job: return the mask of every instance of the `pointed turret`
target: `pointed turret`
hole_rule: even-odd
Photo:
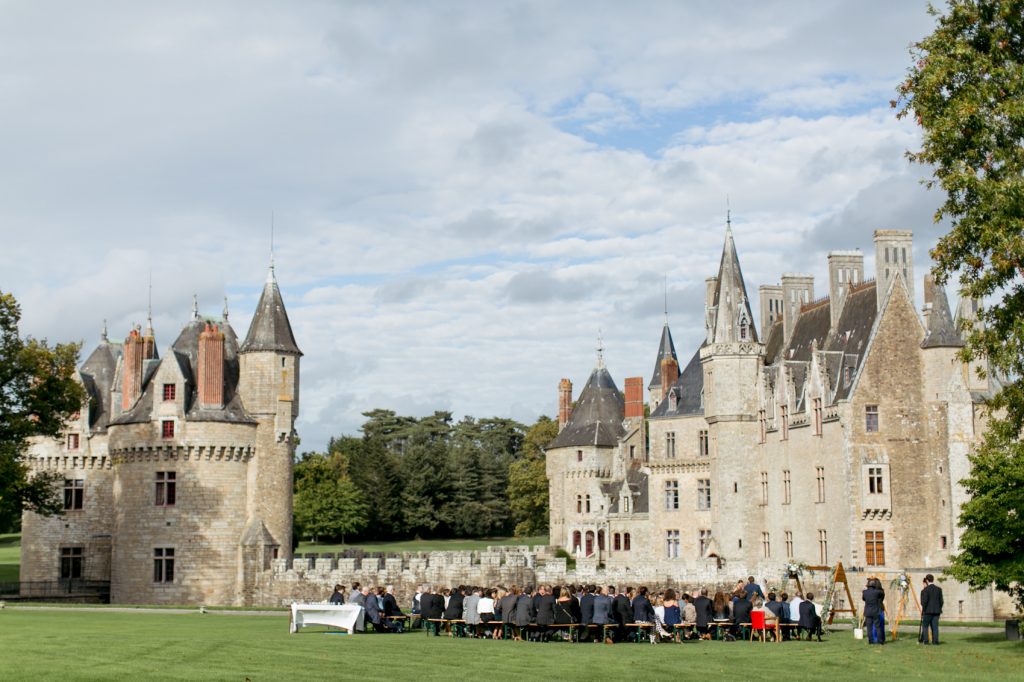
[[[656,391],[660,392],[662,381],[662,374],[661,370],[663,362],[668,359],[675,361],[678,367],[678,359],[668,322],[666,321],[663,327],[659,348],[651,380],[648,386],[648,390],[652,392]],[[660,402],[661,396],[656,400],[652,400],[652,402]]]
[[[295,340],[276,279],[273,263],[270,265],[266,282],[245,340],[240,349],[242,354],[260,351],[270,351],[287,354],[302,355]]]
[[[738,258],[731,228],[731,222],[727,222],[725,241],[718,275],[716,280],[709,323],[712,331],[711,343],[723,343],[743,341],[757,341],[757,333],[753,323],[753,318]]]
[[[963,347],[963,340],[953,321],[944,287],[933,282],[930,278],[925,278],[925,290],[926,305],[930,304],[930,311],[927,318],[925,337],[921,344],[922,349],[943,347],[956,348]]]

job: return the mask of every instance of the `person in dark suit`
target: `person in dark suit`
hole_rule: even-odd
[[[334,591],[331,596],[329,601],[331,604],[340,605],[344,604],[345,600],[344,593],[344,587],[339,584],[335,584]]]
[[[883,609],[884,592],[880,588],[880,582],[871,577],[861,595],[864,602],[864,628],[868,636],[869,644],[876,644],[883,645],[885,641],[884,627],[880,620]]]
[[[402,632],[404,624],[402,620],[391,620],[392,618],[404,615],[400,608],[394,595],[394,585],[387,585],[384,591],[382,598],[383,607],[382,612],[384,617],[384,621],[389,630],[393,632]]]
[[[645,623],[656,624],[656,615],[653,606],[647,596],[648,592],[646,586],[641,586],[632,602],[634,623]],[[651,644],[656,641],[656,633],[654,628],[650,628],[648,631]]]
[[[751,623],[751,614],[753,606],[745,591],[737,594],[733,603],[733,610],[732,617],[733,623],[731,632],[734,638],[742,638],[742,625]]]
[[[463,615],[464,589],[463,585],[452,589],[448,603],[443,612],[443,618],[447,620],[461,620]]]
[[[518,586],[512,585],[509,589],[508,593],[499,601],[501,622],[503,623],[502,631],[504,632],[507,626],[513,625],[515,621],[516,609],[517,600],[520,592]]]
[[[712,601],[708,596],[708,592],[707,588],[701,588],[699,596],[695,598],[693,603],[696,611],[696,629],[702,639],[710,639],[710,625],[713,619]]]
[[[593,624],[594,587],[590,585],[580,585],[581,595],[579,599],[581,617],[580,624],[586,626]],[[581,629],[581,640],[589,640],[591,635],[591,630],[588,626]]]
[[[384,630],[379,606],[375,592],[368,587],[364,587],[363,589],[365,616],[367,621],[371,623],[375,631],[380,632]]]
[[[919,643],[928,644],[929,630],[931,638],[931,644],[938,645],[939,641],[938,626],[944,603],[942,589],[934,584],[934,578],[933,574],[927,574],[924,579],[925,586],[921,592],[920,601],[922,617]]]
[[[517,627],[517,633],[514,639],[523,640],[523,632],[528,632],[528,626],[534,622],[536,616],[533,604],[532,596],[525,591],[517,596],[514,607],[512,623]]]
[[[437,623],[430,623],[431,620],[443,618],[444,600],[443,596],[434,589],[429,586],[424,586],[424,591],[421,595],[421,618],[428,627],[433,629],[435,636],[439,634],[439,628]]]
[[[632,587],[626,587],[615,595],[613,599],[613,609],[612,613],[614,621],[616,625],[616,639],[619,641],[624,641],[625,635],[625,624],[631,622],[632,618],[632,607],[629,595],[632,591]]]
[[[817,613],[815,606],[813,602],[814,597],[814,593],[808,593],[799,606],[799,629],[808,631],[808,642],[816,634],[819,641],[821,641],[821,620]]]
[[[549,586],[542,586],[538,589],[539,599],[535,599],[535,617],[539,632],[538,633],[540,641],[546,641],[549,633],[549,627],[555,623],[555,598]]]

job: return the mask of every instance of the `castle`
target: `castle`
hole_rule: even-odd
[[[830,565],[841,559],[847,567],[871,572],[940,571],[960,542],[957,520],[967,494],[959,482],[969,473],[968,453],[985,430],[984,400],[999,387],[956,357],[963,343],[943,289],[925,278],[923,318],[915,311],[912,236],[909,231],[881,230],[874,232],[876,278],[866,279],[860,251],[832,251],[828,256],[827,296],[815,299],[813,276],[783,273],[780,285],[760,286],[760,329],[755,323],[731,227],[727,225],[719,272],[706,280],[704,341],[680,364],[666,321],[646,397],[641,378],[626,378],[622,395],[600,358],[574,406],[570,380],[559,383],[559,434],[547,449],[551,543],[571,550],[581,562],[624,571],[643,566],[667,577],[712,568],[780,576],[787,564]],[[991,618],[991,596],[957,586],[947,601]],[[976,301],[962,301],[956,317],[974,320]]]
[[[292,544],[292,466],[296,441],[294,424],[299,408],[299,352],[271,264],[250,328],[241,346],[229,322],[226,303],[221,319],[203,318],[194,301],[191,318],[162,358],[159,354],[151,319],[145,331],[133,327],[122,345],[108,340],[105,328],[101,342],[81,367],[78,375],[89,401],[67,427],[63,440],[36,439],[30,448],[33,469],[58,473],[63,480],[64,515],[47,518],[28,512],[23,515],[22,583],[62,581],[109,581],[112,602],[158,604],[249,604],[259,575],[270,568],[272,560],[290,558]]]

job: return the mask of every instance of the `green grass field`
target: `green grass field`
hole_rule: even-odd
[[[1001,633],[973,634],[946,629],[944,646],[920,647],[911,636],[883,647],[869,647],[842,630],[823,643],[793,642],[779,644],[707,642],[680,644],[585,644],[506,642],[428,637],[419,631],[400,635],[327,635],[311,630],[289,636],[287,616],[171,614],[156,612],[121,613],[74,610],[49,611],[9,608],[0,611],[0,640],[3,644],[0,675],[5,680],[67,679],[232,680],[328,679],[398,680],[467,679],[496,680],[623,680],[691,677],[702,680],[772,679],[803,680],[923,679],[938,680],[1019,679],[1024,659],[1024,643],[1003,641]]]
[[[370,542],[351,544],[317,544],[302,542],[295,553],[338,552],[348,549],[359,549],[369,552],[414,552],[482,550],[491,545],[547,545],[548,536],[534,536],[532,537],[502,537],[479,539],[461,539],[417,540],[382,542]]]
[[[20,562],[20,534],[0,534],[0,582],[15,582],[19,580]]]

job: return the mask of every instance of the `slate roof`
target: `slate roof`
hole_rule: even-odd
[[[121,355],[121,345],[113,344],[104,339],[91,354],[79,370],[84,385],[91,398],[89,419],[90,429],[94,431],[101,431],[105,430],[111,416],[111,391],[115,377],[118,360]]]
[[[963,347],[964,342],[953,321],[944,287],[940,285],[935,285],[931,312],[928,319],[928,324],[925,337],[921,344],[922,348],[952,347],[956,348]]]
[[[620,495],[624,481],[627,484],[632,494],[632,502],[631,513],[649,513],[649,486],[648,475],[640,470],[631,468],[627,473],[625,481],[620,478],[600,484],[601,490],[610,499],[608,513],[619,513]]]
[[[625,433],[622,423],[624,416],[624,399],[607,369],[602,366],[593,370],[571,414],[569,421],[547,448],[590,446],[614,447]]]
[[[273,265],[271,266],[253,318],[245,340],[241,347],[240,352],[270,351],[302,355],[296,343],[274,273]]]
[[[157,366],[162,362],[176,362],[185,380],[183,396],[186,419],[193,421],[207,421],[241,423],[255,423],[254,419],[246,412],[237,391],[239,379],[238,341],[234,329],[224,320],[221,330],[224,334],[224,397],[225,405],[223,409],[199,409],[197,397],[197,378],[198,346],[199,336],[205,327],[206,320],[196,318],[186,325],[163,360],[145,361],[142,394],[134,406],[111,423],[118,424],[141,423],[150,422],[155,397],[161,387],[153,385],[152,378]]]
[[[738,340],[738,332],[736,326],[741,304],[749,326],[749,340],[757,342],[757,333],[736,250],[731,225],[727,225],[725,241],[713,298],[713,305],[716,309],[714,336],[715,342],[725,342]]]
[[[650,389],[661,386],[661,365],[663,360],[670,358],[679,363],[668,323],[666,322],[663,328],[659,349],[651,381],[647,387]]]
[[[833,401],[847,398],[850,385],[841,381],[845,368],[850,367],[855,374],[861,363],[877,315],[876,282],[870,281],[848,291],[834,334],[830,333],[831,319],[831,302],[827,300],[803,311],[798,318],[789,343],[783,344],[783,331],[781,319],[774,324],[768,334],[765,363],[772,367],[783,361],[792,372],[796,391],[801,394],[814,347],[824,352],[825,368],[835,392]]]
[[[699,347],[687,364],[674,385],[670,388],[669,392],[650,415],[652,419],[656,418],[703,415],[703,407],[701,399],[703,388],[703,372],[700,360],[700,352]],[[671,396],[674,395],[674,409],[670,409],[673,403]]]

